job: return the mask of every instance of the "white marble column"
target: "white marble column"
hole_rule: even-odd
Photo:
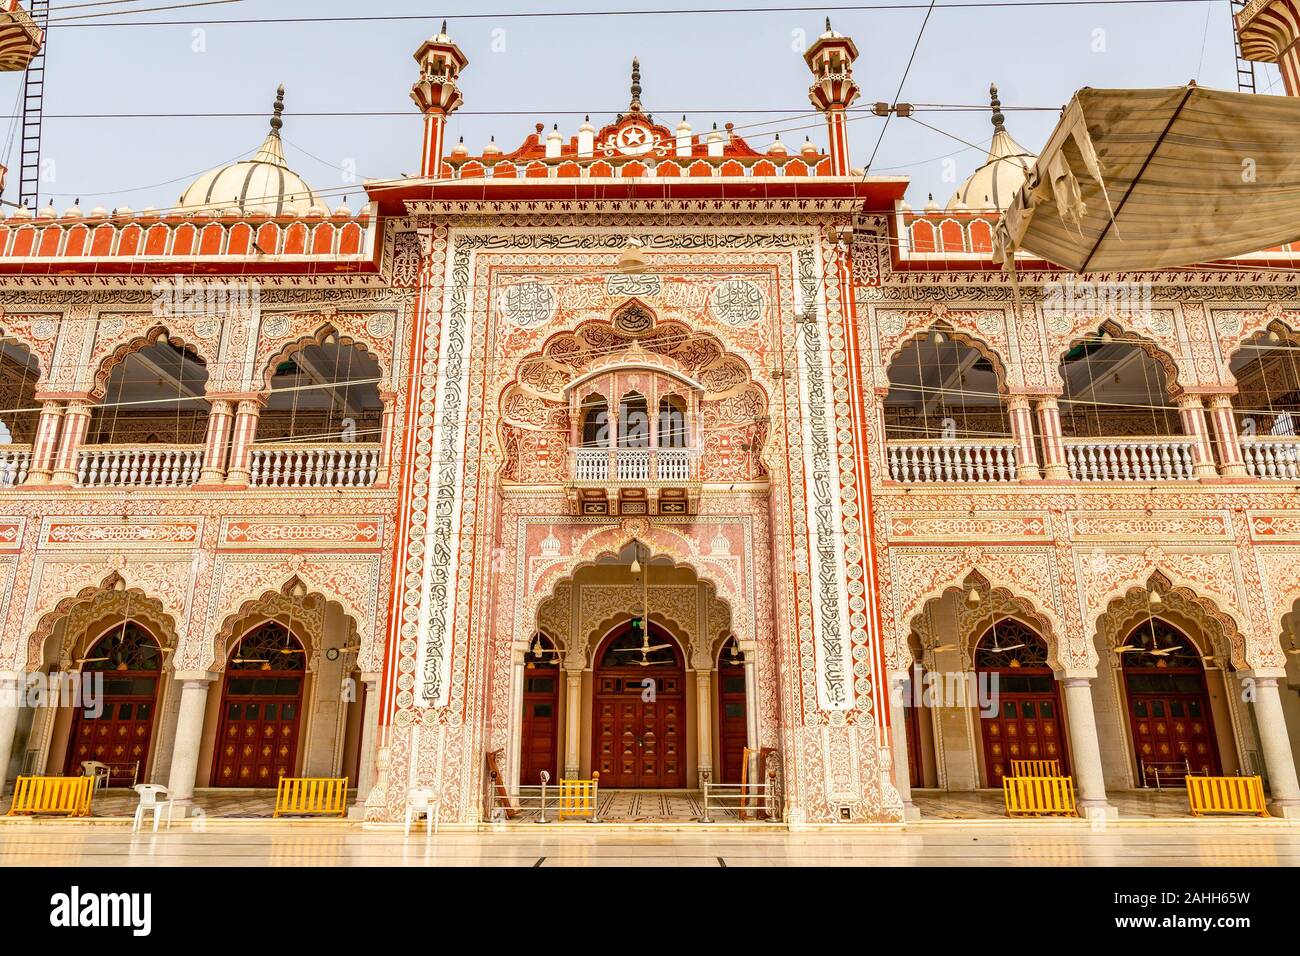
[[[1069,742],[1073,774],[1077,787],[1080,816],[1090,819],[1114,818],[1118,811],[1107,801],[1091,691],[1091,681],[1086,678],[1066,678],[1061,680],[1070,738]]]
[[[1255,715],[1267,774],[1270,800],[1269,811],[1276,816],[1291,818],[1300,817],[1300,788],[1278,687],[1278,679],[1270,677],[1245,678],[1253,683]]]
[[[361,675],[361,681],[365,689],[359,746],[360,750],[356,786],[357,791],[354,805],[359,815],[363,815],[367,797],[375,782],[376,766],[377,729],[379,710],[379,674],[366,673]]]
[[[567,778],[577,778],[580,772],[581,711],[582,697],[581,691],[582,671],[577,669],[565,670],[566,684],[565,725],[565,756],[563,776]]]
[[[19,692],[20,683],[16,676],[0,676],[0,794],[4,793],[7,782],[7,772],[12,753],[18,718]]]
[[[755,641],[742,641],[737,643],[743,654],[746,702],[747,747],[754,751],[759,748],[758,706],[757,646]]]
[[[698,786],[702,789],[706,780],[713,781],[712,737],[712,715],[711,696],[712,670],[697,669],[695,673],[696,689],[697,763]]]
[[[897,671],[889,675],[889,697],[891,741],[893,760],[894,782],[902,801],[904,820],[911,821],[920,819],[920,811],[912,801],[910,779],[910,765],[908,751],[904,696],[908,686],[907,682],[910,675],[908,671]]]
[[[169,793],[181,815],[187,815],[192,806],[209,688],[212,682],[208,678],[183,680],[181,697],[171,767],[168,782]]]
[[[508,725],[510,732],[508,743],[508,765],[506,769],[506,785],[514,793],[520,784],[538,784],[539,780],[530,780],[526,781],[521,779],[524,709],[524,695],[526,679],[525,659],[528,646],[527,642],[516,641],[512,647],[511,692]]]

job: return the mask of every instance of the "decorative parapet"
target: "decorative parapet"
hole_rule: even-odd
[[[795,157],[706,157],[675,159],[602,159],[580,162],[573,159],[518,159],[504,158],[495,162],[472,159],[461,162],[443,161],[443,179],[646,179],[743,177],[747,178],[832,176],[829,157],[810,159]]]
[[[331,214],[323,211],[298,217],[182,215],[164,212],[116,210],[112,213],[100,210],[84,215],[75,209],[57,217],[51,209],[35,216],[23,208],[0,222],[0,271],[30,271],[35,263],[85,264],[99,271],[116,266],[138,270],[141,263],[219,263],[228,262],[248,266],[274,266],[305,262],[334,262],[337,268],[355,269],[360,264],[374,261],[378,221],[373,207],[356,216],[344,210]]]

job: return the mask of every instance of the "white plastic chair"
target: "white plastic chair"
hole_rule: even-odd
[[[133,823],[133,832],[141,829],[145,812],[151,808],[153,812],[153,831],[158,832],[161,810],[166,809],[168,829],[171,826],[174,800],[170,799],[167,787],[157,784],[139,784],[132,788],[139,794],[140,800],[135,812]]]
[[[438,808],[434,803],[435,791],[427,788],[412,788],[409,790],[405,818],[405,834],[409,836],[412,823],[420,814],[424,814],[426,823],[426,838],[436,832],[437,826]]]
[[[92,790],[97,790],[102,787],[107,788],[110,782],[111,768],[103,762],[89,760],[81,762],[81,767],[84,775],[93,777]]]

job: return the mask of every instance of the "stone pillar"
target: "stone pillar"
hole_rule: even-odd
[[[228,469],[225,484],[231,487],[247,487],[250,480],[250,469],[252,445],[255,439],[261,403],[258,399],[247,398],[238,401],[234,422]]]
[[[1034,436],[1033,415],[1028,397],[1018,395],[1008,398],[1007,407],[1012,432],[1015,442],[1017,477],[1022,480],[1036,480],[1041,477]]]
[[[51,483],[59,485],[74,485],[77,479],[78,465],[78,453],[87,433],[94,404],[89,398],[70,400],[64,414],[64,423],[57,451]]]
[[[1064,702],[1067,713],[1073,774],[1077,786],[1079,813],[1087,819],[1103,819],[1117,816],[1117,810],[1108,803],[1106,794],[1090,684],[1088,678],[1065,678],[1060,682],[1064,690]]]
[[[167,785],[170,794],[182,816],[188,815],[192,806],[208,695],[211,679],[206,677],[199,679],[182,679],[182,693],[180,702],[171,767]]]
[[[1218,451],[1221,475],[1227,477],[1245,477],[1247,472],[1240,444],[1240,437],[1237,430],[1231,396],[1224,394],[1210,396],[1209,405],[1209,412]]]
[[[1200,395],[1183,395],[1177,400],[1181,422],[1185,436],[1195,439],[1192,448],[1193,476],[1197,478],[1214,477],[1217,473],[1213,449],[1203,401]]]
[[[365,689],[360,738],[359,743],[360,755],[356,785],[357,791],[353,810],[348,815],[363,818],[367,798],[375,782],[376,764],[377,729],[379,712],[379,674],[367,673],[361,675],[361,682]]]
[[[910,675],[908,671],[892,672],[889,677],[889,712],[893,761],[894,781],[902,801],[904,821],[920,820],[920,811],[912,801],[910,786],[910,765],[908,755],[906,721],[904,698]]]
[[[59,432],[65,409],[60,401],[42,401],[40,415],[33,441],[31,459],[25,485],[41,485],[50,483],[59,442]]]
[[[525,659],[529,643],[516,641],[512,649],[511,690],[508,724],[510,735],[508,742],[508,765],[505,770],[506,778],[504,782],[509,789],[513,790],[522,784],[536,784],[540,782],[532,780],[526,781],[521,779],[524,712],[524,695],[526,679],[526,664]]]
[[[697,669],[695,673],[697,710],[696,716],[697,732],[697,776],[701,790],[706,781],[714,781],[712,750],[712,717],[711,692],[712,670]]]
[[[582,673],[580,669],[566,669],[565,740],[565,755],[563,777],[576,778],[580,772],[581,712],[582,696],[581,691]]]
[[[4,793],[7,783],[7,772],[11,757],[18,719],[20,699],[20,682],[16,676],[8,675],[0,678],[0,794]]]
[[[1269,811],[1274,815],[1286,818],[1300,818],[1300,789],[1276,678],[1270,677],[1245,678],[1252,681],[1255,693],[1254,709],[1268,780],[1270,795]]]
[[[1037,405],[1037,412],[1043,449],[1043,479],[1062,480],[1069,477],[1063,440],[1059,406],[1057,399],[1051,396],[1044,396],[1039,398]]]
[[[746,702],[747,746],[752,750],[757,750],[759,746],[758,707],[757,646],[755,641],[739,641],[738,645],[743,654]]]
[[[227,450],[232,426],[232,401],[213,399],[211,403],[203,462],[197,484],[201,486],[219,485],[223,481]]]
[[[397,393],[393,391],[381,391],[380,396],[383,406],[381,422],[379,464],[375,482],[375,486],[385,486],[391,482],[391,466],[395,437],[393,432],[397,403]]]

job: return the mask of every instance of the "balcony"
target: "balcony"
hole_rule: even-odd
[[[31,445],[12,445],[0,446],[0,487],[7,488],[22,484],[26,479],[31,459]]]
[[[1300,480],[1300,438],[1290,437],[1252,436],[1239,439],[1247,474],[1252,477],[1266,479]]]
[[[264,488],[339,488],[368,487],[375,484],[380,470],[381,446],[377,443],[314,444],[253,446],[250,464],[250,486]]]
[[[923,441],[890,441],[887,446],[888,477],[894,481],[909,483],[924,482],[995,482],[1016,480],[1015,442],[1009,441],[927,440]]]
[[[188,487],[197,481],[202,464],[203,445],[172,446],[166,445],[99,445],[81,449],[78,454],[77,486],[85,488],[125,488],[129,487],[168,488]]]
[[[1088,482],[1111,481],[1160,481],[1193,479],[1193,438],[1173,437],[1141,437],[1137,438],[1066,438],[1062,440],[1069,476],[1073,480]]]
[[[570,451],[570,488],[578,502],[580,513],[638,514],[659,513],[686,513],[697,496],[699,448],[607,448],[573,447]]]

